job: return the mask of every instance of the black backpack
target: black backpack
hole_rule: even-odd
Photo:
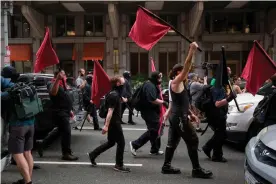
[[[105,97],[103,101],[100,105],[99,110],[99,116],[104,119],[107,117],[108,110],[108,106],[107,101],[109,95],[111,91],[109,92],[105,95]]]
[[[138,111],[141,111],[143,104],[141,97],[141,96],[143,89],[144,86],[146,82],[144,83],[137,88],[132,96],[131,105],[132,107]]]
[[[260,123],[264,123],[265,121],[267,111],[270,105],[271,99],[276,93],[276,90],[274,90],[272,94],[265,96],[258,104],[254,111],[253,115],[254,119],[255,119]]]
[[[199,92],[201,93],[197,99],[196,99],[195,103],[195,107],[199,109],[201,111],[206,113],[210,112],[209,113],[212,111],[215,111],[216,107],[215,108],[215,103],[213,102],[213,98],[212,93],[213,87],[208,85],[206,86],[204,86],[203,90]]]
[[[189,102],[192,103],[192,98],[195,94],[199,92],[200,91],[196,91],[192,93],[190,92],[190,88],[193,82],[190,82],[188,85],[187,90],[189,98]]]

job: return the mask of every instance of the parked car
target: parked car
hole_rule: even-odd
[[[272,92],[274,88],[273,88],[271,83],[267,83],[262,87],[260,89],[256,95],[254,97],[252,94],[248,93],[238,94],[237,97],[237,101],[240,108],[240,110],[243,112],[239,112],[236,106],[234,101],[230,102],[229,105],[228,115],[226,127],[227,126],[226,132],[227,130],[227,141],[246,145],[247,142],[253,137],[257,135],[259,130],[263,128],[263,125],[259,123],[253,118],[253,114],[255,109],[260,101],[263,99],[264,95],[269,95],[267,94],[273,93]]]
[[[276,125],[271,125],[261,130],[257,136],[252,138],[247,145],[245,151],[245,163],[244,167],[245,175],[245,184],[276,184]]]

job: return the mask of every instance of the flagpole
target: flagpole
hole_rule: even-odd
[[[271,62],[272,66],[276,69],[276,64],[275,66],[274,62],[265,51],[261,46],[256,40],[252,41],[254,42],[254,45],[255,43],[258,47],[263,53],[267,58],[268,56],[268,58]]]
[[[194,42],[192,41],[187,37],[184,35],[173,26],[158,16],[146,9],[140,5],[137,6],[142,9],[144,12],[153,17],[157,19],[164,24],[168,26],[183,38],[190,43]],[[198,47],[197,49],[201,52],[203,52],[201,51],[203,50]]]
[[[225,50],[224,46],[221,47],[222,51],[223,59],[226,64],[226,62]],[[241,112],[241,110],[240,109],[237,101],[235,97],[234,100],[234,101],[238,111]],[[228,78],[228,84],[231,92],[234,93],[233,90],[232,86]]]

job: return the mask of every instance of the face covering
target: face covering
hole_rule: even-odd
[[[84,74],[79,75],[82,77],[84,77]]]
[[[123,87],[125,86],[121,85],[120,86],[116,86],[115,89],[119,94],[120,95],[122,95],[123,91]]]
[[[149,79],[152,83],[156,85],[160,85],[161,83],[162,82],[158,80],[160,80],[160,72],[153,72],[151,75],[150,79]]]

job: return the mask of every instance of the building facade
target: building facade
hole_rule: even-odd
[[[195,68],[202,76],[204,72],[201,68],[203,62],[217,64],[219,62],[221,46],[225,46],[227,62],[234,74],[240,75],[245,63],[253,42],[253,40],[258,40],[273,58],[276,59],[274,50],[276,49],[275,22],[276,9],[271,8],[272,5],[268,5],[261,8],[254,8],[252,1],[242,5],[243,9],[236,5],[234,1],[233,2],[118,2],[118,3],[105,2],[60,3],[60,2],[14,2],[14,15],[9,17],[9,45],[11,50],[11,62],[20,73],[32,72],[38,49],[43,40],[46,25],[50,28],[52,43],[60,61],[60,67],[64,69],[68,76],[76,77],[79,69],[93,70],[93,60],[99,61],[109,75],[121,74],[125,70],[131,71],[132,75],[140,76],[147,76],[150,73],[150,61],[151,56],[155,62],[156,69],[167,75],[174,64],[183,62],[189,48],[189,43],[171,30],[149,52],[138,47],[128,36],[128,34],[135,20],[136,9],[139,4],[149,9],[171,24],[183,34],[198,42],[203,51],[194,58]],[[55,70],[55,67],[50,67],[42,72],[51,73]],[[230,4],[234,2],[234,9]],[[209,75],[212,75],[212,72],[209,72]]]

